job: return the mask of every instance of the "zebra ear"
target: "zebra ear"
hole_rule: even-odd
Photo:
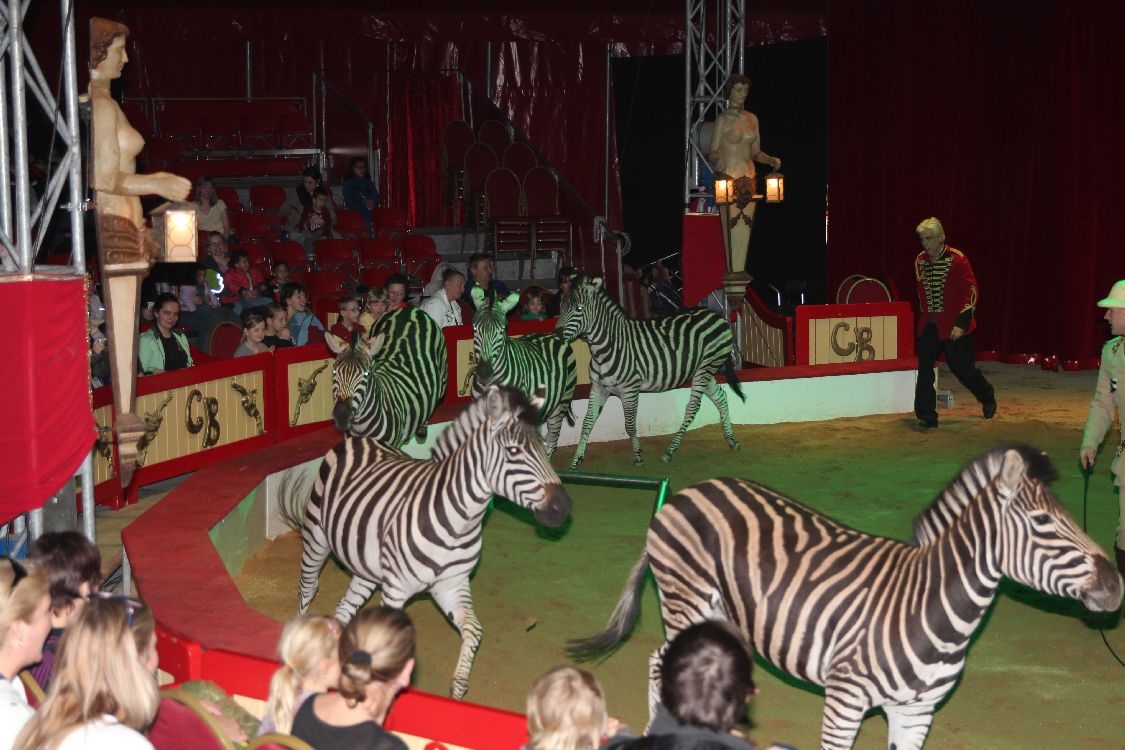
[[[485,406],[489,419],[498,419],[504,416],[508,409],[507,400],[498,385],[491,385],[486,390],[483,395],[485,402]]]
[[[511,311],[518,303],[520,296],[520,292],[511,292],[505,299],[497,300],[497,305],[505,315],[506,314]]]
[[[546,401],[546,387],[544,384],[540,384],[536,391],[529,396],[530,405],[535,409],[537,413],[541,413]]]
[[[374,357],[385,345],[387,337],[387,333],[384,331],[367,340],[366,347],[367,352],[370,357]]]
[[[1015,450],[1007,450],[1004,456],[998,479],[998,485],[1006,500],[1014,496],[1026,474],[1027,470],[1026,464],[1019,452]]]
[[[601,277],[594,276],[596,277],[589,278],[588,280],[591,285],[597,288],[603,287],[604,283],[604,279]]]
[[[485,291],[478,285],[474,285],[470,291],[470,296],[476,309],[480,309],[485,305]]]
[[[337,355],[346,349],[350,348],[349,344],[342,339],[330,332],[325,332],[325,340],[329,349],[332,353]]]

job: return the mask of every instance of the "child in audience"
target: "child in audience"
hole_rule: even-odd
[[[543,294],[541,291],[533,291],[528,293],[521,311],[520,320],[541,320],[546,318]]]
[[[21,562],[12,558],[0,557],[0,750],[10,750],[21,729],[35,714],[28,702],[27,695],[19,674],[23,669],[39,661],[42,656],[41,648],[50,628],[50,608],[49,577],[47,571],[35,561]]]
[[[49,574],[51,602],[50,610],[51,630],[43,646],[43,659],[29,671],[44,692],[48,690],[59,642],[66,628],[77,619],[88,596],[99,589],[101,580],[101,557],[98,548],[82,534],[76,531],[45,533],[33,542],[28,550],[29,558],[39,561]]]
[[[233,357],[251,356],[255,354],[270,352],[274,352],[274,348],[264,343],[266,335],[266,320],[263,313],[255,310],[247,310],[242,313],[242,320],[243,338],[235,352]]]
[[[371,332],[376,322],[388,309],[388,297],[386,289],[382,287],[373,287],[368,289],[364,297],[364,309],[360,316],[359,321],[366,331]]]
[[[258,731],[259,736],[275,732],[287,734],[291,731],[294,717],[307,698],[336,688],[340,678],[339,644],[341,629],[339,622],[333,618],[321,616],[297,616],[285,625],[278,646],[278,652],[282,666],[276,671],[271,681],[266,714]]]
[[[272,275],[267,284],[267,295],[277,302],[282,302],[281,295],[283,287],[290,282],[290,269],[287,263],[283,261],[278,261],[273,264]]]
[[[274,349],[294,346],[292,335],[288,327],[288,314],[285,306],[276,302],[272,302],[264,308],[266,319],[266,335],[262,341],[265,345]]]
[[[221,300],[226,304],[232,304],[236,314],[241,314],[242,310],[264,306],[269,303],[269,298],[263,296],[259,293],[258,286],[263,282],[250,267],[249,255],[244,251],[239,250],[232,253],[230,262],[231,268],[223,275],[225,287]]]
[[[358,334],[361,338],[366,335],[366,329],[359,323],[360,311],[360,301],[353,296],[344,296],[339,299],[339,308],[340,316],[336,323],[331,327],[330,332],[339,338],[345,343],[350,345],[354,334]]]
[[[407,306],[407,292],[409,281],[403,274],[396,273],[391,275],[386,282],[386,288],[388,299],[388,311],[392,311],[401,309]]]
[[[321,239],[332,238],[336,236],[333,230],[334,215],[327,209],[328,193],[323,187],[318,187],[313,191],[311,204],[303,209],[295,230],[301,234],[307,255],[312,256],[314,243]]]
[[[323,341],[325,329],[323,324],[308,308],[308,293],[302,285],[290,282],[283,290],[283,301],[286,306],[288,318],[288,326],[295,346],[302,346],[315,341]]]
[[[295,715],[292,734],[310,744],[317,750],[335,750],[342,747],[361,747],[379,750],[407,750],[405,742],[381,727],[397,693],[409,685],[414,665],[415,631],[409,616],[403,611],[380,606],[363,610],[352,619],[341,636],[339,647],[341,674],[338,693],[317,694],[304,702]]]
[[[534,682],[528,695],[526,707],[529,740],[525,750],[596,750],[610,737],[633,737],[632,733],[613,718],[607,716],[604,692],[596,679],[589,671],[569,666],[560,666],[549,671]]]

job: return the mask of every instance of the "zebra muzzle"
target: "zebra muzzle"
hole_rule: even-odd
[[[350,426],[352,421],[353,411],[350,400],[337,401],[332,411],[333,420],[337,429],[342,432],[346,432]]]
[[[571,505],[571,499],[561,484],[550,484],[545,486],[545,496],[543,502],[535,507],[535,519],[541,524],[550,528],[555,528],[563,524],[569,516]]]

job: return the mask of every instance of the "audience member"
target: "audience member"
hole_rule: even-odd
[[[230,269],[224,276],[224,290],[222,300],[224,304],[231,304],[236,315],[240,315],[244,309],[251,309],[267,305],[271,299],[259,293],[259,287],[265,283],[259,276],[257,270],[251,270],[249,256],[245,251],[239,250],[230,255]]]
[[[284,288],[283,299],[287,309],[288,325],[292,340],[295,346],[302,346],[316,340],[322,340],[325,329],[323,324],[308,308],[308,299],[307,292],[303,286],[292,282]]]
[[[269,352],[273,353],[273,348],[263,342],[266,336],[266,318],[262,311],[248,310],[243,312],[241,317],[243,333],[243,337],[233,356],[240,357]]]
[[[547,303],[545,311],[547,317],[551,318],[559,316],[561,302],[563,297],[571,292],[574,280],[580,273],[577,268],[570,266],[563,266],[559,270],[557,275],[558,287],[555,293]]]
[[[297,711],[291,733],[319,750],[362,747],[371,750],[407,750],[405,742],[381,727],[397,693],[409,685],[414,666],[415,638],[414,626],[406,612],[385,607],[363,609],[354,617],[341,635],[339,649],[341,672],[338,692],[316,695],[305,701]]]
[[[489,255],[484,253],[478,253],[471,256],[468,263],[468,277],[462,298],[471,305],[471,290],[479,285],[487,294],[494,291],[497,297],[504,297],[510,293],[508,287],[501,281],[494,278],[493,258]]]
[[[321,185],[321,174],[315,167],[308,167],[302,171],[301,183],[289,192],[286,199],[281,208],[281,213],[285,218],[290,234],[290,238],[299,241],[303,239],[300,235],[297,227],[303,212],[312,205],[314,193]],[[330,215],[332,224],[336,224],[335,207],[329,195],[329,200],[326,207]]]
[[[51,627],[50,611],[51,603],[48,572],[36,562],[23,563],[8,557],[0,557],[0,750],[10,750],[23,726],[33,717],[34,711],[28,703],[26,692],[19,676],[21,670],[41,660],[43,644]]]
[[[546,318],[545,307],[542,290],[534,289],[525,296],[521,309],[520,320],[541,320]]]
[[[388,311],[392,311],[403,308],[407,306],[407,291],[409,284],[408,278],[402,274],[396,273],[387,278],[385,285],[388,299]]]
[[[30,670],[32,676],[45,692],[49,687],[58,645],[65,630],[79,616],[89,594],[99,590],[101,579],[101,557],[97,546],[78,531],[46,532],[31,544],[28,551],[29,558],[38,561],[46,570],[49,576],[51,601],[50,612],[51,629],[43,646],[43,659]]]
[[[266,335],[262,343],[274,349],[294,346],[292,335],[288,327],[288,313],[285,306],[276,302],[272,302],[263,309],[266,317]]]
[[[178,322],[182,326],[197,332],[197,346],[204,349],[209,341],[211,332],[220,322],[227,321],[235,322],[238,318],[231,309],[222,307],[218,297],[211,287],[208,273],[215,275],[215,271],[209,271],[208,267],[201,263],[196,265],[195,276],[195,283],[190,285],[185,284],[179,287],[179,299],[181,306]]]
[[[218,197],[212,177],[204,175],[197,180],[195,187],[195,204],[197,211],[197,226],[199,231],[215,232],[220,233],[225,238],[229,238],[231,233],[228,209],[224,201]]]
[[[364,299],[364,309],[360,316],[359,321],[366,331],[371,332],[376,322],[388,309],[388,297],[386,289],[382,287],[372,287],[365,292]]]
[[[526,707],[529,740],[525,750],[593,750],[600,747],[607,738],[632,738],[632,733],[615,719],[608,716],[604,692],[595,677],[588,671],[570,666],[560,666],[549,671],[534,682],[528,695]]]
[[[267,283],[267,296],[271,297],[275,302],[282,302],[281,294],[283,287],[290,282],[290,269],[288,265],[285,261],[277,261],[273,263],[271,279]]]
[[[98,596],[89,599],[74,624],[68,628],[61,642],[56,670],[49,692],[37,713],[25,726],[16,741],[15,750],[71,750],[105,748],[116,750],[152,750],[152,744],[139,732],[153,722],[159,703],[158,689],[153,674],[155,667],[155,640],[152,628],[148,629],[148,646],[140,652],[132,627],[147,609],[140,601],[128,597]]]
[[[379,204],[379,194],[374,182],[368,174],[368,165],[366,157],[353,157],[349,162],[346,177],[343,182],[343,197],[345,205],[348,209],[357,211],[362,215],[368,236],[374,236],[374,229],[372,221],[372,212]]]
[[[460,305],[458,301],[465,286],[466,280],[464,274],[453,268],[447,268],[444,273],[442,279],[442,288],[421,303],[420,309],[428,314],[442,328],[452,326],[463,325],[463,319]]]
[[[215,232],[207,236],[204,244],[208,254],[201,262],[210,269],[216,272],[219,278],[224,276],[230,267],[230,258],[229,249],[226,238],[221,233]],[[218,289],[217,278],[208,280],[211,289]]]
[[[339,655],[340,625],[334,618],[322,616],[298,616],[285,624],[277,649],[282,666],[275,672],[271,681],[266,713],[258,732],[259,736],[275,732],[286,734],[292,730],[294,716],[308,697],[336,689],[341,675]]]
[[[338,302],[339,317],[336,323],[331,327],[330,332],[339,338],[345,343],[350,345],[353,339],[353,335],[357,334],[361,337],[366,336],[366,329],[359,322],[361,308],[359,300],[355,297],[348,295],[340,298]]]
[[[168,293],[163,293],[158,296],[154,304],[155,316],[155,323],[150,329],[139,336],[139,358],[142,372],[149,375],[182,369],[193,365],[186,336],[182,332],[174,330],[178,320],[180,305],[175,295]]]
[[[318,187],[314,191],[311,204],[303,210],[296,227],[296,232],[300,234],[307,254],[312,257],[315,242],[322,239],[333,238],[337,236],[334,231],[335,221],[334,211],[328,211],[329,199],[328,192],[323,188]]]
[[[90,347],[90,364],[91,388],[98,388],[111,383],[112,372],[107,349],[108,342],[104,330],[104,320],[98,320],[90,319],[89,343]]]

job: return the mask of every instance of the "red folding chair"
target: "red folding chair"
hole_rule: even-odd
[[[361,279],[362,283],[369,288],[380,287],[385,287],[388,278],[393,275],[400,272],[398,268],[393,266],[388,265],[384,266],[366,267],[362,270]]]
[[[486,180],[485,191],[488,203],[491,232],[492,249],[498,258],[507,255],[519,260],[519,278],[523,278],[523,268],[524,260],[530,260],[534,269],[533,243],[531,224],[524,212],[522,188],[520,181],[512,171],[503,167],[499,167],[491,172]]]
[[[203,147],[211,150],[226,151],[241,149],[242,141],[241,133],[238,121],[232,121],[229,117],[215,116],[204,116],[200,123]]]
[[[268,250],[264,242],[245,242],[241,243],[235,247],[230,248],[232,252],[237,248],[246,252],[250,260],[251,264],[262,263],[269,263],[270,258]]]
[[[215,188],[217,197],[225,202],[227,207],[228,215],[232,216],[237,213],[242,213],[246,210],[236,190],[231,187],[217,187]]]
[[[277,127],[277,119],[274,114],[256,113],[248,113],[243,115],[241,119],[242,143],[244,148],[255,150],[278,150],[280,146]]]
[[[488,212],[484,193],[485,183],[489,174],[499,165],[497,154],[489,145],[482,143],[475,143],[466,151],[464,169],[466,195],[469,209],[466,216],[466,225],[473,227],[480,227],[486,225]]]
[[[475,135],[470,125],[465,120],[452,120],[444,126],[442,138],[442,166],[446,181],[445,204],[452,207],[454,225],[460,225],[466,195],[464,173],[465,154],[470,146],[475,142]]]
[[[232,215],[230,219],[235,233],[241,243],[249,243],[255,241],[269,241],[276,240],[278,236],[277,216],[261,213],[241,213]]]
[[[279,262],[285,262],[292,271],[307,272],[311,270],[308,259],[302,244],[298,242],[289,240],[272,242],[267,245],[268,254],[271,260],[271,265],[275,265]]]
[[[430,235],[411,235],[403,239],[403,262],[406,273],[421,278],[423,282],[428,281],[429,277],[418,271],[424,265],[429,265],[431,274],[433,269],[442,260],[437,252],[435,240]]]
[[[338,209],[336,213],[337,220],[333,228],[335,232],[344,237],[353,238],[363,238],[367,237],[367,230],[362,215],[359,211],[348,209]]]
[[[410,230],[406,220],[405,212],[396,208],[377,208],[372,210],[372,218],[376,237],[390,237],[408,234]]]
[[[490,119],[482,123],[479,127],[477,137],[477,142],[489,145],[498,156],[504,153],[507,148],[512,142],[512,133],[506,124],[500,120]]]
[[[358,248],[360,263],[363,268],[385,267],[391,265],[399,267],[401,263],[401,254],[400,250],[401,240],[397,238],[364,238],[359,241]]]
[[[339,270],[349,274],[353,278],[359,278],[359,266],[356,255],[356,241],[352,239],[323,239],[314,242],[314,257],[320,271]]]
[[[279,212],[286,199],[286,192],[280,185],[252,185],[249,189],[249,194],[252,212]]]
[[[289,113],[278,116],[278,132],[282,149],[309,149],[314,148],[312,129],[308,116],[298,113]]]
[[[538,159],[535,153],[527,143],[521,141],[510,144],[504,152],[502,159],[502,166],[510,169],[522,180],[529,171],[537,166]]]

